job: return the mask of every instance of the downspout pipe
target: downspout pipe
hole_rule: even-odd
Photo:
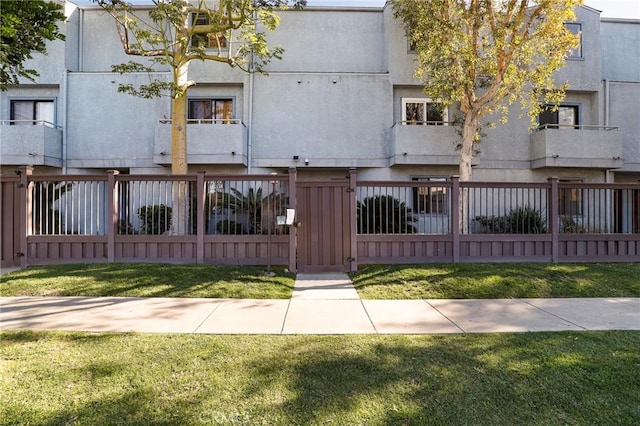
[[[609,79],[605,79],[603,80],[604,86],[604,126],[607,127],[610,125],[610,83]]]
[[[610,109],[610,79],[603,79],[604,91],[604,126],[607,127],[610,125],[610,118],[611,114]],[[614,177],[614,170],[610,169],[605,171],[605,183],[611,183],[615,181]]]
[[[69,77],[69,71],[65,68],[63,76],[62,101],[62,105],[61,105],[63,113],[62,114],[62,145],[61,149],[62,159],[62,175],[67,173],[68,144],[68,101],[69,91],[68,87]]]
[[[253,157],[252,152],[253,125],[253,103],[254,81],[253,60],[253,56],[252,58],[251,71],[249,75],[248,102],[248,120],[247,127],[248,125],[247,134],[247,174],[251,174],[252,170],[252,161]]]
[[[252,150],[253,128],[253,118],[254,74],[255,74],[254,53],[252,49],[249,67],[249,74],[248,103],[248,114],[247,118],[248,120],[247,127],[248,125],[247,136],[247,174],[252,174],[252,167],[253,155]],[[257,12],[255,10],[253,14],[254,24],[257,17]]]

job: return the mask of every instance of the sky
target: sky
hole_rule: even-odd
[[[640,19],[640,0],[585,0],[586,5],[598,10],[602,11],[601,17],[636,19]],[[381,7],[385,4],[386,0],[308,0],[308,5],[333,5],[360,6],[364,7],[369,6]],[[92,0],[70,0],[73,2],[81,4],[90,4]]]
[[[635,19],[640,19],[640,0],[585,0],[586,5],[603,12],[600,16],[605,17]],[[308,4],[313,5],[344,5],[367,6],[380,6],[384,5],[386,0],[308,0]]]

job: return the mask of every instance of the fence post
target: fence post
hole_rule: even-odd
[[[289,227],[289,271],[293,273],[297,273],[297,229],[295,225]],[[289,208],[296,209],[296,193],[297,171],[295,167],[291,167],[288,171],[289,202]],[[298,219],[295,217],[294,222]]]
[[[548,221],[552,239],[551,252],[552,250],[552,263],[559,263],[559,190],[558,188],[559,178],[555,177],[550,177],[548,181],[550,185],[549,216]]]
[[[452,183],[451,206],[451,224],[453,259],[453,263],[459,263],[460,259],[460,220],[461,214],[460,210],[462,206],[460,202],[460,197],[461,193],[459,176],[455,175],[451,177]]]
[[[31,224],[32,218],[32,200],[30,176],[32,175],[33,167],[29,166],[24,166],[19,169],[20,174],[19,195],[19,204],[20,208],[18,222],[20,240],[18,250],[18,254],[20,257],[20,268],[26,268],[28,265],[28,253],[27,236],[32,228]]]
[[[350,263],[350,272],[356,272],[358,268],[357,249],[357,199],[356,195],[357,185],[357,173],[356,168],[350,168],[349,171],[349,209],[350,215],[349,219],[350,225],[350,249],[351,253],[349,257],[353,260]]]
[[[205,171],[197,171],[196,190],[196,198],[197,206],[196,221],[197,225],[196,230],[196,264],[204,264],[204,237],[208,230],[206,229],[205,210],[206,199],[205,176]]]
[[[115,262],[115,236],[118,230],[118,207],[119,203],[118,201],[119,197],[118,190],[116,186],[116,176],[120,172],[116,170],[107,170],[107,230],[106,228],[107,236],[107,261],[111,263]]]

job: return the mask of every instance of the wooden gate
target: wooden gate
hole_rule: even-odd
[[[352,189],[348,180],[325,182],[298,182],[296,187],[298,228],[297,229],[297,267],[299,272],[350,272],[355,265],[354,259],[355,253],[352,253],[352,216],[354,205],[352,198]]]
[[[20,245],[20,228],[18,219],[20,212],[19,193],[18,184],[20,184],[19,178],[17,177],[4,177],[0,183],[0,199],[1,203],[0,212],[0,233],[1,237],[0,254],[0,267],[5,268],[20,265],[19,260],[18,253]]]

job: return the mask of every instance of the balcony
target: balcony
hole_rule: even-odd
[[[416,125],[409,125],[405,122],[397,122],[392,126],[391,133],[392,143],[390,161],[390,166],[397,165],[458,165],[459,157],[456,148],[460,138],[456,128],[449,123],[437,122],[423,122]]]
[[[617,127],[590,126],[581,125],[577,126],[551,125],[547,124],[538,128],[530,137],[531,169],[550,167],[595,168],[601,169],[618,168],[624,165],[621,139]]]
[[[3,165],[24,165],[62,167],[62,131],[61,127],[47,121],[39,120],[0,120],[0,155]]]
[[[188,120],[187,131],[187,164],[230,164],[247,165],[247,159],[245,149],[247,141],[247,129],[240,119],[225,120]],[[162,119],[156,126],[154,150],[154,163],[166,165],[171,163],[171,120]]]

